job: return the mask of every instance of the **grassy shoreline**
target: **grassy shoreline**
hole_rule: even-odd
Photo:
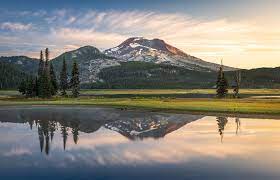
[[[56,97],[49,99],[29,98],[29,99],[19,96],[18,92],[13,90],[7,91],[0,90],[0,106],[9,106],[34,105],[38,106],[45,105],[80,106],[94,106],[119,108],[142,109],[152,111],[177,112],[184,113],[197,113],[201,114],[210,113],[221,113],[247,115],[253,114],[256,115],[266,115],[280,116],[280,98],[272,98],[274,96],[280,96],[280,89],[242,89],[240,93],[251,95],[246,98],[236,99],[220,99],[212,98],[215,93],[215,89],[119,89],[115,90],[111,89],[102,90],[98,89],[99,90],[81,90],[82,95],[79,99]],[[250,98],[255,95],[262,96],[268,96],[269,98]],[[211,98],[207,97],[200,98],[202,94],[210,95]],[[182,97],[191,94],[196,98],[190,97]]]
[[[54,98],[49,100],[16,98],[0,98],[0,106],[6,106],[37,105],[45,105],[78,106],[89,106],[112,107],[117,108],[140,109],[155,111],[176,112],[207,113],[218,113],[241,114],[246,114],[269,115],[275,115],[280,116],[280,99],[222,99],[200,98],[191,98],[183,99],[175,98],[177,99],[161,98],[117,98],[80,98],[76,99],[68,98]]]

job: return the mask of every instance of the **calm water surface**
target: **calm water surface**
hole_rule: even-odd
[[[115,109],[99,108],[41,107],[2,108],[0,110],[0,179],[172,179],[280,179],[280,120],[272,119],[263,119],[216,117],[197,115],[159,113],[149,112],[123,111]]]

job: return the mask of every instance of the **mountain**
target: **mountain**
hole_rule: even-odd
[[[64,56],[65,57],[67,66],[68,68],[68,74],[71,75],[71,71],[74,60],[78,63],[81,81],[83,83],[88,83],[95,82],[98,78],[97,79],[97,74],[99,73],[102,68],[119,65],[115,58],[108,56],[104,54],[96,48],[92,46],[85,46],[78,49],[72,51],[66,52],[57,57],[50,61],[53,63],[53,64],[57,72],[60,72],[62,66],[63,60]]]
[[[18,88],[18,87],[22,80],[26,78],[28,75],[19,65],[0,61],[0,74],[1,72],[0,81],[0,89],[5,89],[14,88],[14,89]]]
[[[207,62],[189,55],[159,39],[148,40],[143,38],[130,38],[114,48],[106,50],[103,52],[92,46],[85,46],[72,51],[66,52],[51,60],[58,76],[61,70],[63,59],[65,57],[68,69],[68,74],[70,78],[73,61],[76,60],[79,66],[82,88],[212,88],[215,86],[217,73],[215,70],[219,67],[219,65]],[[36,75],[39,61],[37,59],[24,56],[13,56],[11,57],[0,57],[0,63],[3,63],[0,73],[5,74],[0,80],[1,88],[15,88],[20,80],[27,75]],[[280,82],[279,78],[280,68],[257,68],[259,69],[242,70],[242,88],[280,88]],[[225,71],[231,85],[233,84],[234,71]],[[223,67],[227,70],[236,70],[236,69],[228,67]],[[13,80],[17,83],[12,83]]]
[[[161,63],[173,65],[183,67],[190,70],[205,71],[217,71],[220,66],[219,64],[211,63],[190,55],[168,44],[164,41],[160,39],[155,39],[149,40],[142,37],[134,37],[126,40],[122,43],[116,47],[108,49],[104,51],[105,54],[116,58],[122,61],[136,61],[151,62],[159,64]],[[224,69],[226,71],[232,71],[237,69],[235,68],[225,66]]]
[[[33,74],[37,73],[38,69],[38,65],[39,63],[38,59],[32,58],[25,56],[16,56],[6,57],[2,56],[4,57],[0,57],[0,62],[2,62],[17,65],[17,67],[21,69],[27,73],[32,74]]]

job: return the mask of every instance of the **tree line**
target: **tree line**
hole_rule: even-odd
[[[50,98],[53,96],[57,95],[59,90],[61,91],[61,95],[65,97],[67,96],[67,90],[70,89],[72,90],[72,97],[78,97],[79,95],[80,82],[79,77],[79,72],[78,65],[76,61],[73,62],[72,72],[70,82],[68,79],[67,68],[65,56],[63,60],[63,65],[60,73],[59,82],[58,82],[57,78],[52,62],[49,61],[49,50],[47,47],[45,50],[45,58],[42,49],[40,55],[40,59],[38,67],[38,71],[36,76],[30,76],[23,78],[18,88],[19,92],[27,97],[31,97]]]

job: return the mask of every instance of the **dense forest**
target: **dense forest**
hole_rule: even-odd
[[[15,89],[19,87],[20,82],[28,76],[28,74],[23,71],[20,67],[14,64],[3,62],[0,61],[0,70],[1,74],[0,79],[0,89]]]
[[[122,64],[119,66],[115,66],[102,69],[98,75],[102,81],[90,84],[83,84],[82,87],[85,88],[114,88],[118,89],[123,88],[130,88],[134,89],[139,88],[149,88],[153,89],[160,88],[207,88],[215,88],[216,82],[217,72],[212,71],[208,72],[203,72],[185,69],[186,68],[163,64],[158,64],[143,62],[127,62]],[[280,67],[276,68],[262,68],[247,70],[241,70],[241,88],[280,88]],[[225,77],[228,79],[229,87],[235,86],[235,82],[234,79],[236,72],[225,71]]]
[[[180,67],[164,64],[159,64],[144,62],[127,62],[122,64],[119,66],[115,66],[102,69],[99,74],[98,73],[99,78],[103,80],[92,84],[84,84],[83,87],[92,88],[150,88],[209,88],[214,87],[216,80],[216,73],[212,72],[202,72],[190,70]]]

